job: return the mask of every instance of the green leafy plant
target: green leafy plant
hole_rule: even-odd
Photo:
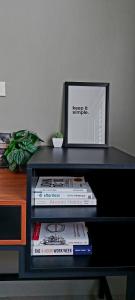
[[[3,158],[7,161],[9,168],[11,171],[15,171],[19,170],[25,166],[27,162],[36,151],[38,150],[39,146],[39,141],[42,141],[38,136],[36,133],[31,132],[27,130],[21,130],[13,133],[8,146],[5,151],[3,155]]]
[[[55,138],[63,138],[63,133],[61,132],[57,132],[52,136]]]

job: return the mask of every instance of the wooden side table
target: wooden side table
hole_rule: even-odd
[[[10,172],[8,169],[0,169],[0,245],[25,245],[26,243],[26,176],[25,174],[15,173]]]

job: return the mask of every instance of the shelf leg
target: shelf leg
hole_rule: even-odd
[[[126,295],[126,300],[135,300],[135,272],[129,272],[127,275],[127,280]]]
[[[21,279],[22,274],[24,274],[25,270],[25,247],[21,247],[21,249],[19,251],[19,276]]]
[[[106,300],[113,300],[110,290],[106,277],[101,277],[100,279],[99,294],[98,293],[99,299],[104,299],[104,295],[106,298]],[[133,299],[135,300],[135,298]]]
[[[104,299],[105,294],[104,291],[105,287],[104,286],[104,278],[101,277],[99,280],[99,288],[98,295],[99,299]]]

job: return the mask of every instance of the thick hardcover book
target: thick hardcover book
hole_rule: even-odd
[[[37,184],[35,188],[35,192],[45,192],[49,191],[54,192],[70,192],[68,191],[74,192],[78,191],[78,189],[83,192],[87,192],[88,187],[88,183],[86,183],[84,177],[74,177],[66,176],[68,177],[52,176],[46,177],[48,176],[44,177],[39,177]]]
[[[71,198],[57,199],[53,198],[49,199],[35,198],[34,203],[35,206],[96,206],[97,204],[97,200],[94,195],[93,198],[89,199],[85,198],[87,199],[82,199],[78,198],[74,199],[72,198],[70,199]]]
[[[34,256],[48,256],[52,255],[54,256],[73,255],[91,255],[92,253],[92,244],[88,245],[33,245],[32,243],[31,250],[31,255]]]
[[[87,245],[89,244],[89,240],[87,227],[86,227],[84,222],[76,222],[78,223],[72,222],[74,223],[35,223],[34,226],[32,234],[32,241],[33,245],[83,245]]]

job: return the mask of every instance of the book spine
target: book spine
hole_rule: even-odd
[[[60,192],[65,193],[65,192],[68,193],[86,193],[88,189],[86,188],[81,188],[77,187],[79,188],[72,187],[71,189],[71,187],[67,188],[69,187],[57,188],[53,187],[43,188],[37,187],[34,189],[34,193],[36,194],[39,193],[43,194],[44,193],[62,193]]]
[[[77,245],[73,246],[73,254],[76,255],[91,255],[92,253],[92,244],[88,245]]]
[[[39,239],[40,232],[41,228],[41,223],[35,223],[34,226],[33,230],[32,239],[34,241],[38,241]]]
[[[93,193],[92,192],[88,193],[82,193],[84,192],[80,193],[81,192],[75,193],[68,193],[64,192],[60,193],[55,193],[49,192],[51,193],[47,192],[49,193],[35,193],[35,198],[38,199],[61,199],[66,198],[85,199],[92,199],[93,195]]]
[[[50,255],[54,256],[72,255],[91,255],[92,253],[92,245],[73,245],[57,245],[49,246],[51,245],[48,245],[44,246],[32,246],[31,249],[31,255],[34,256],[50,256]]]
[[[65,199],[67,198],[63,199],[43,199],[35,198],[35,206],[82,206],[80,205],[85,206],[93,206],[97,205],[97,201],[96,198],[90,199]]]
[[[4,149],[5,150],[8,146],[8,144],[2,143],[0,143],[0,149]]]
[[[39,183],[46,182],[48,183],[49,180],[49,183],[53,183],[54,184],[58,182],[60,182],[68,184],[74,184],[74,183],[76,184],[85,183],[85,179],[84,176],[80,177],[68,176],[40,176],[38,181]]]

